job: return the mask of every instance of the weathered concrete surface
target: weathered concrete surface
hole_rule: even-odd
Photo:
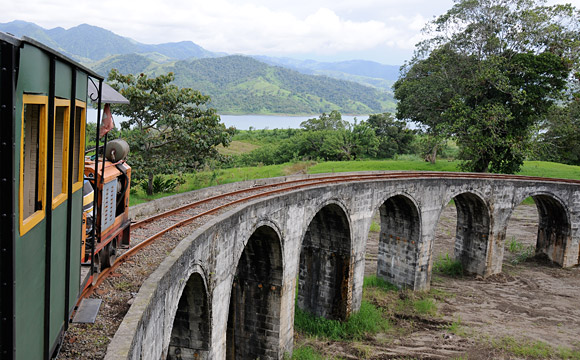
[[[445,177],[381,180],[322,186],[287,193],[246,204],[221,216],[184,239],[144,284],[108,349],[106,359],[145,359],[174,358],[176,348],[182,358],[194,358],[195,354],[209,359],[242,358],[249,356],[279,359],[292,351],[295,290],[299,273],[299,306],[308,311],[331,317],[343,318],[360,307],[364,269],[364,251],[373,213],[379,209],[381,216],[381,238],[378,275],[398,285],[414,289],[428,289],[431,275],[433,239],[439,216],[447,203],[454,198],[458,211],[456,255],[469,271],[485,276],[501,272],[506,227],[511,213],[525,198],[532,196],[536,201],[539,211],[538,251],[565,267],[578,263],[580,232],[580,185],[526,180],[466,179]],[[191,341],[185,339],[190,331],[200,331]],[[197,290],[183,294],[185,288]]]

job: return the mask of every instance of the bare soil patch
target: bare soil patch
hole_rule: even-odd
[[[454,278],[434,274],[431,285],[432,290],[427,293],[415,293],[404,291],[383,293],[381,300],[371,295],[371,302],[383,309],[391,318],[393,329],[385,334],[379,334],[358,342],[341,342],[323,341],[297,335],[297,345],[305,344],[314,348],[326,358],[369,359],[518,359],[533,358],[570,358],[557,350],[563,348],[580,352],[580,271],[578,267],[563,269],[543,259],[532,258],[523,261],[515,254],[506,249],[503,266],[503,272],[485,279],[473,276],[467,276]],[[512,215],[506,236],[506,244],[517,241],[519,251],[536,243],[538,215],[535,205],[520,205]],[[449,255],[453,257],[456,220],[455,206],[450,204],[445,209],[438,223],[434,253],[436,257]],[[401,298],[431,296],[437,304],[437,316],[409,314],[407,310],[394,306]],[[376,262],[379,232],[371,232],[368,239],[365,274],[372,275],[376,273]],[[512,343],[522,345],[538,343],[554,350],[544,353],[518,353],[501,344]],[[380,222],[377,215],[375,221]]]

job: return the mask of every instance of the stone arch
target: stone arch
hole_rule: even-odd
[[[416,203],[411,197],[405,194],[396,194],[388,198],[379,206],[380,222],[380,232],[377,265],[377,276],[397,286],[411,289],[415,288],[415,281],[419,246],[421,239],[421,221],[420,212]]]
[[[536,206],[538,213],[538,228],[535,255],[543,254],[547,256],[550,260],[563,266],[565,265],[566,249],[571,237],[571,223],[568,209],[562,200],[553,194],[542,192],[538,192],[525,195],[517,200],[516,205],[522,202],[526,197],[532,197]],[[513,207],[509,217],[513,214]],[[507,228],[507,220],[504,229]]]
[[[475,192],[471,190],[470,191],[459,193],[452,197],[455,203],[457,215],[456,235],[454,249],[454,257],[462,263],[464,270],[468,273],[483,275],[486,273],[487,261],[488,244],[490,232],[490,217],[489,207],[483,197]]]
[[[275,229],[267,225],[262,225],[257,228],[250,237],[240,257],[235,273],[231,291],[228,317],[226,343],[226,359],[280,358],[279,334],[280,330],[280,314],[282,294],[283,266],[281,242],[279,234]]]
[[[302,239],[299,263],[298,290],[297,304],[299,308],[314,315],[332,319],[346,319],[352,310],[352,296],[353,266],[351,256],[352,239],[350,222],[346,211],[340,203],[327,203],[312,218]]]
[[[202,274],[194,272],[187,281],[179,301],[177,310],[174,318],[169,345],[167,359],[207,359],[209,355],[211,332],[207,288],[205,280]]]

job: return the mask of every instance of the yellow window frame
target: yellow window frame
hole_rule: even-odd
[[[84,158],[86,137],[85,133],[86,129],[86,117],[87,107],[86,103],[78,100],[76,100],[75,105],[76,106],[75,113],[75,117],[78,116],[79,107],[82,111],[82,116],[80,120],[80,124],[76,122],[76,117],[73,121],[75,129],[73,133],[76,137],[77,132],[76,129],[76,125],[80,125],[80,129],[78,133],[80,135],[79,144],[78,164],[79,168],[78,175],[78,179],[73,179],[72,192],[75,192],[79,190],[83,187],[84,177],[84,164],[85,156]],[[74,151],[74,145],[71,145],[72,151]]]
[[[36,225],[45,217],[46,195],[46,161],[48,104],[48,96],[24,94],[23,101],[21,119],[21,136],[20,159],[20,173],[19,196],[19,228],[21,237]],[[38,134],[38,184],[36,196],[36,200],[41,203],[41,208],[24,219],[24,139],[25,141],[24,115],[25,105],[41,105]]]
[[[53,154],[55,154],[56,140],[56,127],[57,107],[65,108],[64,115],[62,141],[62,167],[61,171],[62,181],[61,191],[58,195],[54,196],[54,179],[56,172],[55,167],[56,163],[53,159],[53,190],[52,208],[54,209],[64,202],[67,198],[68,184],[68,168],[69,146],[70,113],[70,100],[64,99],[55,99],[55,107],[54,111],[55,117],[53,135]]]

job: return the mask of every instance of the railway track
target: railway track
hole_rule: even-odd
[[[441,178],[442,180],[458,178],[518,180],[580,184],[580,181],[507,175],[436,172],[395,171],[391,172],[359,174],[329,175],[316,176],[306,179],[293,180],[260,186],[255,186],[206,198],[141,220],[132,225],[131,243],[134,246],[119,256],[113,267],[101,273],[95,284],[84,292],[81,297],[94,297],[102,299],[103,303],[97,317],[95,324],[71,324],[65,335],[60,355],[56,359],[68,359],[82,357],[88,359],[102,359],[105,355],[108,342],[114,335],[134,299],[141,285],[159,265],[182,239],[218,215],[244,203],[263,197],[303,188],[359,181],[377,181],[418,178]]]
[[[152,234],[137,241],[132,241],[133,246],[118,257],[113,265],[100,273],[97,280],[83,292],[79,300],[90,296],[99,285],[126,260],[165,234],[179,227],[185,226],[202,217],[215,214],[228,208],[259,198],[308,187],[357,181],[390,180],[405,178],[441,178],[445,179],[460,178],[489,179],[541,181],[580,184],[579,180],[559,179],[497,174],[455,173],[449,172],[420,172],[408,171],[406,172],[396,172],[369,174],[356,174],[324,176],[301,179],[246,188],[214,196],[187,204],[183,206],[160,213],[132,224],[131,228],[132,236],[136,230],[150,228],[147,232]],[[155,223],[164,220],[160,229],[155,229]],[[209,209],[199,210],[203,205],[212,204]]]

